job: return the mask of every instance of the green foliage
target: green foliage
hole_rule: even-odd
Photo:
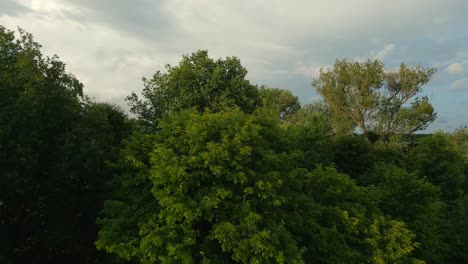
[[[435,133],[432,136],[422,139],[412,151],[408,154],[408,165],[412,170],[419,171],[421,175],[425,176],[435,185],[440,187],[442,193],[442,197],[445,202],[450,203],[458,199],[464,195],[464,188],[466,180],[465,169],[466,164],[463,155],[460,151],[458,146],[447,136],[441,133]]]
[[[286,214],[282,213],[280,208],[287,198],[282,175],[287,172],[287,167],[278,162],[290,160],[286,153],[276,152],[271,140],[281,141],[282,137],[278,126],[273,119],[247,115],[238,110],[226,112],[200,114],[193,110],[169,115],[160,125],[160,131],[154,139],[150,157],[150,168],[144,171],[143,177],[151,182],[152,210],[142,220],[136,213],[129,213],[134,220],[128,220],[127,215],[121,216],[111,212],[122,210],[117,206],[128,208],[132,205],[118,205],[118,201],[106,204],[104,216],[99,222],[104,225],[97,243],[98,247],[126,258],[134,256],[144,263],[160,263],[209,261],[217,262],[224,258],[245,263],[300,262],[301,250],[295,246],[295,240],[282,223]],[[122,238],[114,239],[110,236],[119,230],[124,234],[129,230],[138,229],[136,244],[131,246],[130,241],[121,243]],[[125,224],[131,222],[137,224],[124,230],[120,225],[113,229],[107,227],[108,223]]]
[[[286,121],[286,126],[299,126],[312,127],[316,130],[320,130],[323,134],[332,134],[333,130],[330,109],[322,102],[318,102],[313,104],[307,104],[303,106],[292,114]]]
[[[420,140],[417,144],[408,154],[407,162],[409,168],[426,177],[428,181],[441,189],[441,197],[447,206],[444,215],[446,219],[442,224],[444,231],[445,240],[449,247],[447,254],[447,258],[450,263],[463,263],[468,260],[466,252],[468,252],[465,238],[468,233],[468,228],[466,224],[466,212],[468,207],[466,202],[467,186],[466,176],[468,164],[463,152],[464,136],[463,129],[451,134],[436,133]]]
[[[466,263],[468,259],[468,192],[466,148],[468,136],[465,127],[451,134],[408,135],[427,126],[436,116],[427,98],[414,98],[433,75],[435,70],[401,65],[398,71],[386,71],[378,60],[356,63],[338,60],[333,69],[323,71],[314,84],[326,101],[301,107],[296,96],[285,90],[253,86],[245,78],[247,72],[236,58],[212,60],[204,50],[187,56],[176,66],[167,66],[167,73],[157,72],[151,80],[146,80],[142,100],[133,93],[128,99],[138,120],[129,120],[119,108],[106,103],[95,103],[82,94],[82,85],[56,56],[45,57],[31,35],[20,30],[17,39],[14,32],[0,28],[0,263],[432,263]],[[357,126],[365,135],[351,134]]]
[[[121,157],[115,165],[119,172],[118,177],[114,178],[112,182],[113,190],[113,200],[109,200],[105,202],[101,215],[106,217],[98,218],[97,223],[102,227],[99,231],[99,239],[96,243],[97,249],[105,249],[109,252],[119,252],[118,254],[122,260],[136,260],[136,248],[140,242],[139,230],[140,222],[150,218],[155,209],[151,189],[152,184],[146,177],[148,166],[146,161],[153,145],[154,137],[136,132],[125,141],[124,147],[121,151]],[[104,246],[111,244],[113,246]]]
[[[452,141],[460,148],[461,154],[466,158],[464,159],[468,159],[468,127],[466,126],[464,127],[462,127],[454,131],[454,133],[450,136],[452,137]]]
[[[468,197],[466,194],[463,198],[458,200],[453,212],[449,215],[450,217],[445,225],[449,226],[448,227],[446,238],[449,244],[450,248],[447,259],[447,263],[466,263],[468,260]]]
[[[55,56],[50,58],[42,55],[39,44],[34,41],[31,35],[19,29],[19,38],[12,32],[0,26],[0,168],[0,263],[58,262],[82,263],[105,262],[105,257],[94,248],[93,243],[97,235],[96,215],[107,193],[106,182],[113,172],[106,164],[111,159],[119,156],[120,142],[129,131],[126,118],[122,111],[110,105],[88,102],[82,95],[82,84],[72,75],[66,72],[64,63]]]
[[[372,168],[373,163],[372,146],[364,137],[356,135],[335,136],[332,146],[334,155],[333,160],[338,170],[349,175],[360,183],[365,185],[368,171]]]
[[[322,164],[326,165],[330,165],[333,160],[333,148],[331,147],[332,139],[327,130],[319,118],[318,120],[312,119],[307,124],[293,125],[287,124],[284,128],[286,129],[289,140],[288,145],[297,156],[297,166],[311,170]]]
[[[416,241],[419,245],[414,254],[415,258],[423,259],[430,263],[444,263],[443,259],[446,246],[443,241],[442,222],[444,205],[440,198],[439,189],[433,185],[424,178],[420,178],[416,175],[407,173],[405,170],[392,165],[378,164],[372,173],[376,182],[372,182],[378,187],[378,191],[380,198],[380,208],[386,214],[390,215],[395,219],[405,222],[410,230],[416,235]]]
[[[311,173],[306,181],[305,190],[312,206],[303,205],[305,225],[300,227],[304,241],[307,245],[306,259],[311,263],[383,263],[402,262],[409,259],[408,255],[413,251],[416,245],[413,241],[414,235],[406,228],[404,223],[382,216],[377,205],[378,198],[373,189],[357,186],[347,175],[341,174],[331,167],[325,168],[319,167]]]
[[[366,135],[377,135],[385,140],[395,134],[410,134],[425,128],[435,120],[436,115],[427,97],[414,97],[422,90],[422,86],[426,84],[435,72],[435,69],[418,66],[414,68],[401,64],[398,70],[394,71],[385,70],[383,65],[380,61],[350,62],[346,60],[337,60],[332,69],[321,69],[319,78],[315,79],[312,84],[330,108],[336,131],[342,133],[351,133],[357,127]]]
[[[176,66],[166,65],[167,73],[156,72],[151,79],[144,79],[143,100],[139,99],[137,95],[134,93],[126,99],[130,102],[132,112],[136,114],[141,121],[153,128],[157,127],[157,120],[168,113],[194,107],[200,111],[204,111],[206,107],[212,111],[219,111],[223,109],[236,106],[248,113],[252,113],[261,103],[258,93],[258,88],[245,79],[247,71],[240,63],[240,60],[234,57],[228,57],[225,59],[214,60],[208,57],[208,51],[198,51],[190,55],[184,56],[181,62]]]
[[[161,121],[159,132],[148,138],[152,143],[144,144],[151,147],[149,167],[144,166],[145,162],[129,158],[137,169],[132,180],[130,175],[124,177],[126,184],[121,183],[123,195],[127,190],[126,199],[107,202],[99,222],[102,226],[97,247],[127,259],[134,259],[144,263],[203,262],[276,263],[344,263],[372,263],[371,258],[383,263],[407,259],[415,247],[414,236],[402,223],[383,216],[378,207],[378,197],[372,189],[357,186],[348,176],[338,173],[332,168],[317,167],[312,173],[299,167],[302,162],[303,153],[288,145],[289,129],[282,129],[275,113],[262,110],[252,115],[246,114],[237,109],[225,112],[201,114],[194,109],[171,114]],[[139,192],[134,192],[133,188],[144,182]],[[136,154],[140,148],[133,146]]]
[[[298,97],[293,95],[290,91],[276,88],[261,87],[259,90],[259,95],[262,101],[263,106],[275,109],[279,114],[280,118],[284,121],[289,119],[293,114],[301,108],[301,106],[298,100]]]

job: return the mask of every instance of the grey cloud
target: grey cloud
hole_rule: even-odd
[[[142,0],[138,1],[118,0],[67,0],[66,2],[76,9],[79,15],[78,17],[82,23],[99,23],[104,24],[131,37],[136,37],[148,41],[164,43],[169,44],[178,33],[174,24],[171,20],[171,16],[164,9],[164,1],[160,1]]]
[[[201,49],[207,49],[212,57],[238,56],[249,71],[248,77],[254,83],[290,89],[305,103],[310,102],[316,95],[310,84],[321,66],[333,64],[337,58],[362,59],[378,57],[383,60],[387,67],[394,67],[402,62],[440,68],[428,88],[428,93],[441,87],[449,87],[456,79],[445,71],[448,65],[466,60],[468,43],[465,12],[468,8],[467,0],[438,1],[434,0],[404,0],[384,1],[364,0],[358,1],[292,0],[287,3],[275,0],[269,1],[250,0],[228,1],[199,0],[195,1],[173,0],[150,1],[100,0],[70,0],[56,1],[65,7],[59,11],[41,10],[23,17],[15,10],[21,6],[9,0],[0,1],[0,11],[18,14],[17,19],[3,19],[0,12],[0,23],[23,23],[35,30],[31,31],[45,47],[65,58],[71,70],[86,81],[86,88],[91,95],[103,100],[110,100],[124,106],[123,99],[130,91],[141,89],[141,77],[149,75],[156,70],[164,70],[165,63],[176,64],[182,55]],[[439,101],[437,107],[446,107],[446,102]],[[448,89],[444,89],[448,93],[455,93]]]
[[[21,14],[27,13],[27,12],[31,11],[30,9],[11,0],[2,0],[0,3],[0,16],[2,15],[6,15],[15,16]]]
[[[163,48],[169,52],[178,53],[186,53],[199,49],[209,49],[212,54],[222,56],[236,55],[247,62],[261,60],[266,57],[270,64],[281,64],[286,66],[293,72],[294,67],[299,61],[310,62],[317,64],[331,64],[337,58],[353,58],[357,56],[373,57],[371,50],[379,51],[386,45],[393,43],[398,47],[408,47],[408,55],[415,51],[421,55],[421,49],[410,44],[417,42],[423,35],[427,38],[440,36],[463,18],[468,5],[465,1],[399,1],[386,3],[371,1],[364,1],[359,4],[319,1],[292,1],[288,6],[275,1],[267,2],[257,1],[216,2],[206,1],[189,2],[185,1],[115,1],[69,0],[68,3],[85,10],[83,19],[104,23],[125,34],[138,37],[143,41]],[[394,50],[391,58],[407,55]],[[454,50],[450,45],[443,45],[442,50]],[[255,68],[261,65],[252,62]]]

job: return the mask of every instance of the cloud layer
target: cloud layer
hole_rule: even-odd
[[[99,100],[106,100],[125,106],[123,98],[133,90],[138,92],[142,88],[141,77],[150,75],[157,70],[163,70],[165,64],[176,64],[181,56],[199,49],[208,49],[212,57],[238,56],[249,71],[248,77],[255,83],[290,89],[299,96],[304,103],[310,102],[317,96],[310,85],[312,78],[317,77],[320,67],[329,67],[337,58],[361,59],[376,58],[384,61],[389,68],[397,66],[402,62],[440,68],[437,75],[425,91],[430,96],[442,120],[448,120],[447,124],[435,124],[430,128],[450,130],[468,123],[465,103],[454,103],[453,98],[468,98],[468,90],[466,85],[468,49],[468,20],[464,11],[468,9],[468,2],[461,0],[444,1],[422,0],[373,1],[369,0],[343,1],[278,1],[242,0],[238,1],[178,0],[157,1],[91,0],[3,0],[0,4],[0,24],[12,29],[19,26],[34,34],[37,41],[43,44],[45,53],[50,54],[57,53],[67,64],[69,70],[85,83],[87,93]]]

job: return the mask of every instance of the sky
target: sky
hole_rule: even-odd
[[[252,83],[291,90],[304,104],[320,100],[310,83],[318,76],[320,68],[331,67],[337,59],[359,60],[380,59],[390,69],[397,67],[403,62],[412,66],[436,67],[437,72],[431,81],[423,89],[422,95],[427,95],[438,113],[438,119],[425,131],[430,132],[438,130],[450,131],[468,124],[468,0],[394,0],[390,1],[368,0],[337,1],[333,0],[235,0],[132,0],[0,0],[0,24],[11,30],[22,28],[34,35],[36,41],[43,45],[43,53],[50,56],[56,53],[67,65],[67,70],[85,84],[85,93],[99,101],[112,102],[128,110],[124,98],[133,91],[138,92],[143,89],[142,77],[149,77],[158,70],[164,71],[166,64],[176,65],[184,55],[201,49],[207,50],[212,58],[237,56],[249,72],[247,77]]]

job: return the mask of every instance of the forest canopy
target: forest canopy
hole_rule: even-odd
[[[461,128],[451,133],[416,134],[436,119],[436,112],[427,98],[419,94],[435,73],[436,69],[402,64],[398,70],[387,70],[378,59],[359,62],[338,59],[332,68],[322,70],[311,86],[324,98],[318,103],[301,105],[297,96],[288,90],[252,84],[247,78],[247,70],[236,57],[214,59],[204,50],[183,56],[179,63],[144,79],[142,94],[131,93],[127,98],[133,116],[129,115],[115,105],[90,99],[83,93],[83,85],[75,76],[68,72],[58,56],[46,57],[30,34],[21,30],[16,33],[0,26],[0,263],[468,263],[468,151],[468,129]]]

